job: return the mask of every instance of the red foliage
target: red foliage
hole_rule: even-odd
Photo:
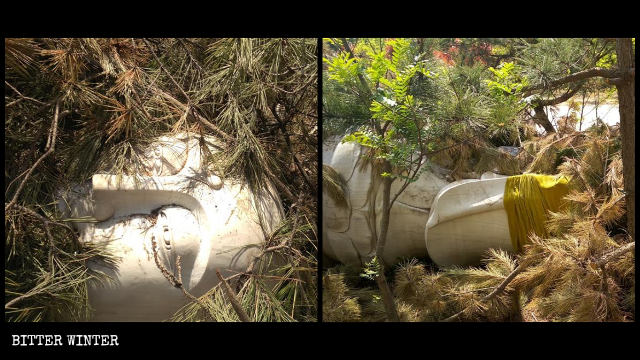
[[[456,62],[471,66],[476,62],[487,64],[487,60],[491,53],[491,45],[483,42],[470,44],[468,43],[464,43],[461,39],[457,38],[450,45],[447,53],[438,52],[433,54],[447,63],[447,64],[452,65]]]
[[[388,44],[385,46],[386,56],[390,61],[392,59],[393,53],[394,50],[392,45],[390,44]]]
[[[485,43],[481,43],[477,44],[473,44],[469,52],[473,55],[472,59],[476,62],[480,62],[486,65],[487,64],[487,60],[490,56],[492,47],[491,48],[491,44]]]
[[[455,61],[454,63],[452,56],[450,54],[442,52],[443,51],[434,50],[433,53],[434,56],[446,63],[446,64],[451,66],[455,65]]]
[[[478,62],[484,64],[482,65],[487,65],[487,63],[485,59],[483,57],[479,56],[475,56],[474,59],[475,62]]]

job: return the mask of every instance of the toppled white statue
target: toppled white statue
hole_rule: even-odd
[[[59,204],[60,211],[72,218],[89,216],[95,218],[96,223],[76,223],[82,241],[104,243],[119,260],[116,268],[95,262],[88,267],[107,273],[115,280],[114,284],[89,288],[89,300],[95,311],[94,321],[165,321],[188,301],[180,290],[172,285],[157,266],[152,244],[155,244],[159,263],[177,278],[176,259],[181,256],[181,275],[184,288],[195,296],[200,296],[219,282],[214,271],[218,268],[224,277],[245,271],[253,258],[258,254],[267,234],[282,220],[282,211],[280,201],[275,191],[270,190],[260,194],[252,193],[244,180],[221,178],[203,164],[198,138],[185,134],[171,137],[162,137],[152,144],[147,154],[146,174],[139,174],[135,176],[95,174],[89,186],[79,186],[74,192],[67,194]],[[215,138],[206,138],[206,147],[214,154],[218,148]]]
[[[323,250],[326,255],[346,264],[362,264],[374,256],[377,236],[380,230],[382,207],[382,183],[378,181],[378,176],[372,176],[371,166],[363,163],[364,148],[355,143],[338,143],[333,153],[328,149],[323,150],[324,163],[330,166],[342,177],[346,184],[347,207],[338,206],[333,199],[325,193],[323,197]],[[384,257],[386,263],[395,263],[403,257],[426,256],[424,232],[434,197],[442,187],[448,184],[444,177],[434,171],[424,171],[416,182],[410,184],[398,198],[392,207]],[[398,191],[402,184],[395,180],[391,189],[392,196]]]
[[[431,169],[423,172],[417,181],[410,184],[398,198],[391,209],[389,228],[385,248],[384,259],[387,264],[393,264],[404,258],[429,256],[438,266],[465,265],[474,265],[479,263],[486,250],[493,248],[512,251],[506,211],[504,210],[503,199],[506,177],[489,172],[482,175],[480,179],[467,179],[449,183],[437,166],[433,165]],[[325,191],[323,195],[323,250],[326,255],[345,264],[361,265],[374,256],[377,234],[380,230],[382,207],[382,185],[378,177],[372,177],[371,166],[363,163],[364,148],[353,142],[343,143],[332,137],[323,144],[323,162],[333,168],[345,180],[347,206],[338,205]],[[401,181],[393,181],[391,192],[392,197],[400,189]]]
[[[462,180],[451,183],[439,191],[434,200],[425,231],[426,246],[430,259],[440,266],[465,265],[477,265],[485,254],[488,249],[502,249],[509,252],[514,251],[511,242],[507,215],[503,203],[505,187],[507,177],[486,172],[479,180],[474,179]]]

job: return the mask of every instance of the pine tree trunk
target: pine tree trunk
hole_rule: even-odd
[[[543,127],[547,133],[547,134],[556,132],[556,131],[549,119],[548,116],[544,110],[544,108],[542,105],[538,105],[534,107],[534,121],[539,125]]]
[[[616,84],[618,95],[620,118],[620,125],[622,141],[622,152],[624,183],[625,198],[627,210],[627,222],[628,232],[632,239],[635,240],[635,175],[634,171],[635,165],[635,82],[634,75],[628,75],[619,80]],[[633,54],[633,49],[631,39],[626,38],[617,40],[616,48],[617,54],[618,67],[620,71],[631,73],[631,69],[635,69],[635,60]]]

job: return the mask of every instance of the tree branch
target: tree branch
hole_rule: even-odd
[[[12,199],[5,207],[5,212],[9,209],[16,204],[18,198],[26,182],[29,178],[37,166],[48,156],[55,150],[55,145],[57,134],[57,125],[59,117],[59,100],[56,104],[54,117],[51,126],[47,142],[47,149],[43,155],[36,161],[28,171],[15,193]]]
[[[56,225],[64,228],[68,230],[72,233],[76,232],[69,226],[65,224],[54,221],[52,221],[41,215],[29,208],[21,205],[16,204],[12,206],[23,211],[37,218],[44,223],[48,225],[49,224]]]
[[[8,86],[21,97],[18,99],[13,101],[5,106],[5,107],[9,107],[23,100],[29,100],[38,103],[42,105],[46,105],[47,104],[37,99],[31,97],[25,96],[13,86],[5,80],[5,84]]]
[[[236,140],[231,136],[229,135],[200,115],[193,111],[190,113],[200,122],[207,127],[212,130],[217,134],[221,136],[226,140],[230,142],[234,142]],[[154,90],[160,95],[178,107],[185,112],[189,110],[189,106],[184,104],[169,94],[157,88]]]
[[[498,295],[502,293],[510,282],[520,273],[524,270],[525,267],[520,264],[507,276],[499,286],[494,289],[491,293],[486,296],[482,298],[482,301],[489,301],[494,298]]]
[[[218,269],[216,269],[216,274],[222,284],[222,288],[225,293],[230,301],[233,308],[239,317],[242,322],[251,322],[251,320],[243,308],[238,300],[236,295],[232,289],[226,281],[222,276]]]
[[[369,106],[373,95],[364,77],[361,73],[358,73],[358,78],[360,82],[361,86],[367,93],[363,95],[367,98],[362,97],[363,102],[365,102],[365,105]],[[342,41],[344,47],[348,52],[353,59],[357,59],[356,58],[350,47],[346,38],[341,38],[341,43]],[[379,123],[372,119],[370,119],[375,129],[379,135],[383,135],[384,133]]]
[[[369,100],[372,96],[372,95],[371,91],[364,77],[361,73],[358,73],[358,77],[361,84],[363,88],[366,92],[366,94],[369,98]],[[356,59],[356,58],[350,47],[346,38],[341,38],[341,42],[342,42],[344,47],[349,54],[350,54],[351,58]]]
[[[579,85],[575,87],[575,88],[568,91],[563,95],[556,98],[550,99],[542,99],[537,102],[538,105],[543,106],[551,106],[559,104],[568,100],[576,94],[582,87],[582,85]]]
[[[624,245],[604,255],[593,263],[600,267],[604,267],[607,263],[616,259],[635,248],[635,241]],[[520,264],[503,280],[501,284],[496,287],[491,293],[483,297],[481,301],[485,302],[491,300],[503,292],[511,281],[527,267]],[[441,321],[449,322],[457,319],[467,310],[466,308],[461,311]]]
[[[606,254],[596,261],[595,262],[596,265],[601,266],[611,261],[616,259],[621,256],[625,254],[626,252],[631,251],[635,248],[635,241],[632,242],[624,245]]]
[[[170,79],[174,84],[181,92],[185,97],[188,102],[190,102],[189,96],[186,93],[173,77],[169,71],[162,65],[162,63],[158,57],[155,53],[152,47],[146,39],[142,39],[143,41],[149,49],[155,59],[158,63],[159,67],[167,74]]]
[[[195,107],[195,104],[192,104],[190,98],[183,88],[176,81],[171,74],[162,64],[160,60],[153,50],[152,47],[146,39],[142,39],[147,46],[154,57],[158,63],[162,71],[166,73],[172,82],[184,96],[188,103],[187,105],[182,103],[165,92],[159,89],[157,89],[160,94],[175,105],[181,108],[185,112],[189,110],[192,106]],[[193,116],[201,123],[228,141],[233,142],[234,138],[227,134],[219,128],[197,113],[192,111]]]
[[[534,91],[544,89],[553,89],[565,84],[596,77],[612,78],[623,77],[625,74],[617,69],[593,68],[571,74],[562,78],[551,81],[549,83],[530,86],[522,88],[522,92],[527,96],[529,95]]]
[[[494,290],[489,294],[485,296],[480,300],[484,302],[492,300],[494,298],[505,290],[507,286],[517,275],[523,271],[525,267],[521,265],[518,265]],[[468,308],[465,308],[457,313],[441,321],[444,322],[450,322],[458,319]]]
[[[305,182],[310,189],[315,188],[311,184],[304,171],[302,167],[294,153],[291,143],[289,135],[286,129],[285,121],[281,119],[278,113],[276,108],[277,104],[275,103],[269,108],[271,113],[278,122],[280,131],[281,131],[291,155],[293,161],[295,165],[302,177]],[[258,109],[258,111],[262,114],[262,110]]]
[[[287,247],[289,242],[293,241],[297,227],[298,218],[297,213],[298,211],[296,207],[296,212],[294,216],[294,221],[290,238],[289,239],[285,238],[279,245],[277,245],[263,249],[261,253],[257,256],[252,259],[250,263],[245,272],[245,274],[253,273],[252,272],[258,260],[267,253],[282,249]],[[295,205],[291,207],[295,207]]]

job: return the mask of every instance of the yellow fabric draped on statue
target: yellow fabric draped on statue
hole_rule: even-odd
[[[504,206],[507,213],[511,242],[515,251],[520,252],[527,242],[529,234],[532,232],[539,236],[544,237],[548,236],[545,227],[549,211],[557,212],[562,206],[562,200],[569,190],[569,178],[563,175],[549,175],[526,174],[507,177],[504,196]]]

